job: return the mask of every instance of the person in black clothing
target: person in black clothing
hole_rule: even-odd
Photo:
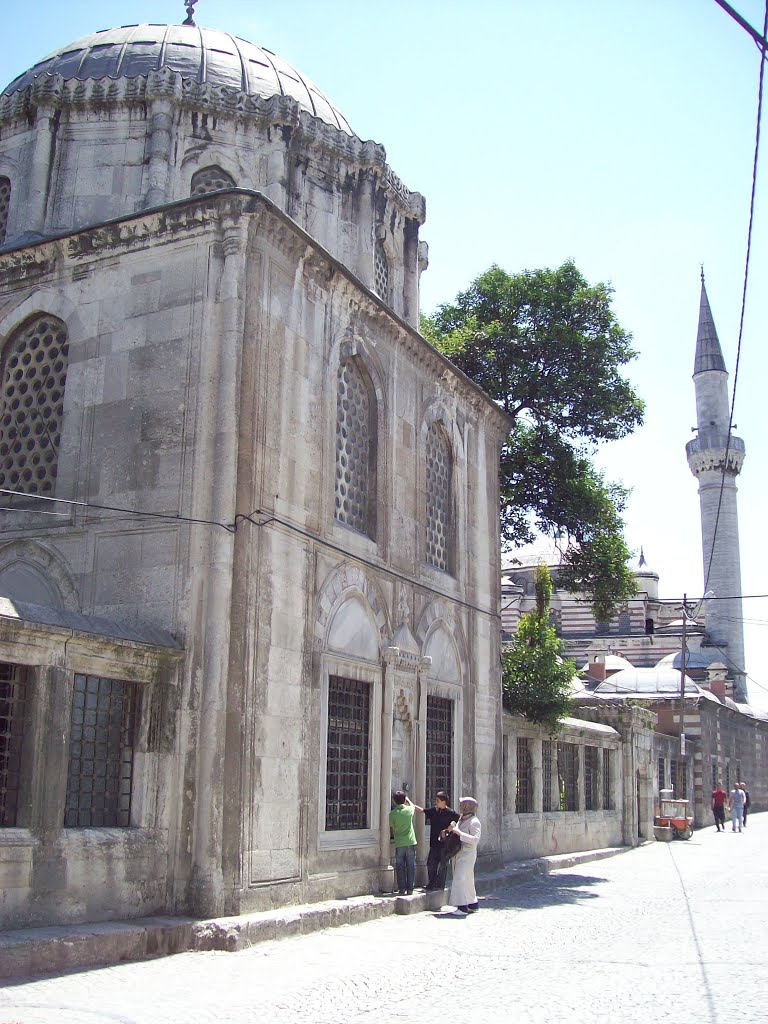
[[[460,814],[449,807],[449,798],[447,793],[442,790],[436,793],[434,807],[424,809],[425,820],[430,826],[430,846],[427,864],[428,878],[427,891],[440,890],[445,888],[448,860],[444,853],[440,835],[450,824],[459,820]]]

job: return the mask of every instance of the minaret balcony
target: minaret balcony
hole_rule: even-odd
[[[703,472],[722,470],[724,466],[729,471],[735,474],[740,472],[745,455],[745,444],[741,438],[731,435],[729,444],[727,432],[720,430],[701,430],[696,438],[686,443],[686,454],[692,473],[698,475]]]

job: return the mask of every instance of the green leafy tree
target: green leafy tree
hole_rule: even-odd
[[[557,582],[568,589],[590,592],[597,619],[610,618],[615,606],[636,592],[634,578],[628,566],[630,554],[624,539],[622,515],[628,493],[621,485],[607,481],[592,461],[598,443],[624,437],[642,422],[643,404],[620,371],[635,355],[629,335],[620,327],[611,307],[612,288],[604,284],[589,285],[570,260],[555,270],[543,269],[511,275],[495,265],[475,280],[468,290],[421,322],[426,338],[474,381],[509,414],[514,423],[501,454],[501,523],[503,543],[508,550],[532,542],[537,530],[558,541],[563,555]]]
[[[515,637],[502,652],[502,689],[504,706],[511,712],[521,715],[533,723],[548,725],[552,732],[556,732],[561,719],[568,714],[572,704],[571,685],[576,669],[575,662],[560,657],[561,645],[555,630],[548,622],[552,583],[547,566],[540,565],[535,570],[536,608],[520,616]]]

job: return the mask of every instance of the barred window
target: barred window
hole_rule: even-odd
[[[600,806],[599,763],[599,750],[596,746],[586,745],[584,749],[585,761],[585,810],[598,810]]]
[[[673,759],[670,762],[670,770],[671,782],[674,792],[675,799],[687,799],[687,780],[686,761]]]
[[[426,559],[428,563],[446,572],[451,571],[452,527],[452,463],[451,446],[444,428],[437,422],[431,424],[427,434],[426,447]]]
[[[613,783],[611,767],[612,765],[612,751],[608,749],[603,749],[603,763],[602,778],[603,800],[603,809],[608,810],[613,810]]]
[[[388,303],[391,301],[390,286],[390,273],[389,262],[385,247],[382,241],[377,241],[375,245],[374,254],[374,290],[379,297]]]
[[[7,229],[9,217],[11,192],[11,184],[10,179],[4,176],[0,176],[0,245],[4,244],[7,236]]]
[[[329,679],[327,752],[326,759],[326,830],[347,830],[368,828],[370,687],[367,683],[331,675]]]
[[[26,322],[9,340],[3,352],[0,430],[0,487],[33,495],[49,495],[54,492],[57,473],[65,387],[68,364],[68,340],[66,327],[58,318],[41,314]]]
[[[523,737],[517,737],[517,744],[516,804],[516,813],[531,813],[533,809],[532,763],[529,739]]]
[[[731,787],[731,782],[730,761],[726,759],[725,766],[725,789],[727,793],[730,793]]]
[[[578,745],[571,743],[557,743],[557,763],[560,800],[560,809],[564,811],[576,811],[578,807]]]
[[[216,165],[212,165],[201,169],[192,176],[191,183],[191,196],[197,196],[223,189],[235,187],[235,181],[229,174]]]
[[[711,787],[713,791],[716,788],[719,780],[718,766],[716,757],[712,757],[711,762]]]
[[[631,620],[629,612],[626,610],[622,610],[617,617],[617,633],[620,635],[630,635],[631,631]]]
[[[553,771],[554,743],[550,740],[546,740],[542,742],[542,807],[543,811],[548,812],[555,810],[552,789]]]
[[[0,662],[0,827],[12,827],[18,825],[18,810],[21,779],[21,761],[26,713],[27,691],[24,670],[21,666]]]
[[[431,800],[436,792],[441,789],[452,793],[453,737],[453,701],[428,694],[427,699],[426,760],[426,798]]]
[[[658,788],[659,792],[666,788],[666,771],[665,758],[661,756],[658,760],[657,772],[658,784]]]
[[[340,363],[337,376],[335,515],[336,520],[370,536],[375,532],[375,464],[376,440],[375,400],[367,380],[355,360],[350,358]]]
[[[135,683],[80,674],[75,674],[72,703],[68,779],[64,827],[128,827],[131,823],[131,799],[133,768],[139,708],[139,688]]]

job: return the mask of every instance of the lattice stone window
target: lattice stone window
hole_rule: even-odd
[[[557,744],[558,774],[558,779],[560,798],[560,809],[564,811],[576,811],[578,807],[578,748],[576,744],[563,742]]]
[[[542,743],[542,810],[546,812],[550,812],[556,809],[552,792],[553,770],[554,744],[552,740],[544,740]]]
[[[328,722],[326,768],[326,830],[342,830],[363,829],[368,827],[370,688],[368,683],[330,675],[328,698]]]
[[[7,227],[9,218],[11,191],[11,183],[9,178],[0,175],[0,245],[4,244],[7,234]]]
[[[70,745],[65,818],[64,827],[128,827],[131,823],[131,798],[135,740],[139,707],[139,691],[136,683],[79,674],[75,674],[71,714]]]
[[[452,461],[451,446],[444,429],[438,422],[431,424],[427,434],[426,449],[426,562],[446,572],[451,571],[452,539]]]
[[[41,315],[27,322],[11,338],[3,351],[1,392],[2,412],[0,420],[0,487],[33,495],[45,495],[54,493],[57,471],[65,387],[68,364],[68,339],[65,325],[54,316]]]
[[[453,703],[450,699],[427,695],[426,766],[426,800],[431,801],[438,790],[445,790],[450,794],[452,790],[453,738]]]
[[[600,793],[599,786],[599,748],[587,744],[584,749],[585,759],[585,810],[598,810]]]
[[[620,635],[630,635],[631,631],[631,620],[630,613],[626,610],[622,610],[617,617],[617,633]]]
[[[391,302],[390,285],[390,272],[389,261],[386,250],[382,241],[377,241],[375,245],[374,254],[374,290],[378,296],[387,302]]]
[[[531,813],[533,809],[532,757],[528,738],[517,737],[517,746],[516,799],[516,813]]]
[[[19,796],[21,780],[21,761],[26,713],[27,687],[24,670],[21,666],[0,662],[0,827],[12,827],[17,825]]]
[[[206,194],[215,191],[235,187],[235,181],[228,173],[216,165],[200,169],[191,178],[191,195],[196,196]]]
[[[603,799],[603,809],[608,810],[613,810],[613,787],[612,764],[612,751],[608,749],[603,749],[602,781]]]
[[[335,510],[336,520],[370,536],[375,532],[375,519],[373,495],[375,477],[376,428],[374,415],[375,403],[365,377],[352,357],[339,364],[337,383]]]

